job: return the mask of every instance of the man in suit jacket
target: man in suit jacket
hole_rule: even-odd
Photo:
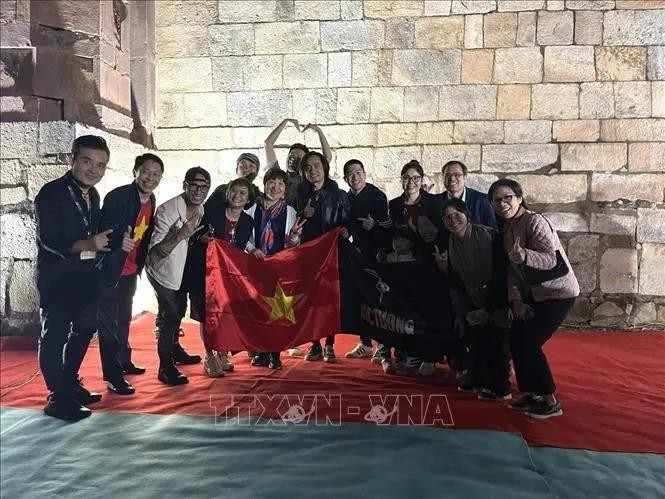
[[[459,198],[464,201],[471,215],[473,223],[491,227],[498,229],[494,211],[486,194],[466,186],[466,180],[468,173],[468,169],[465,164],[457,160],[453,160],[446,163],[442,169],[445,190],[441,195],[444,201],[450,198]]]

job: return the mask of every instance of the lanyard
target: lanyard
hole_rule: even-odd
[[[77,198],[71,185],[68,185],[69,194],[77,209],[80,215],[88,237],[92,236],[91,235],[91,228],[90,230],[92,215],[91,208],[87,217],[78,199]]]

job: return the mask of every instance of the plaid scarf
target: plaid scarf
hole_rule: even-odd
[[[276,236],[281,232],[282,234],[285,230],[286,219],[281,220],[280,216],[286,212],[287,206],[285,201],[281,200],[271,207],[267,209],[263,207],[264,201],[262,198],[261,203],[261,220],[258,232],[257,245],[267,256],[283,249],[277,242],[284,239]]]

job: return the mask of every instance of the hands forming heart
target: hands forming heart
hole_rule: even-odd
[[[312,130],[318,133],[320,129],[318,125],[310,123],[306,125],[303,125],[299,124],[298,120],[292,118],[288,118],[283,121],[286,123],[292,123],[297,130],[301,133],[303,133],[307,131],[308,130]]]

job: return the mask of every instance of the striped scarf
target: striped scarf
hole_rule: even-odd
[[[287,210],[287,205],[285,201],[281,200],[271,207],[267,209],[263,207],[263,199],[261,203],[262,213],[261,221],[258,233],[258,246],[267,256],[274,253],[284,248],[277,247],[276,242],[282,238],[275,237],[280,231],[284,231],[286,227],[279,225],[285,225],[279,223],[278,218]]]

